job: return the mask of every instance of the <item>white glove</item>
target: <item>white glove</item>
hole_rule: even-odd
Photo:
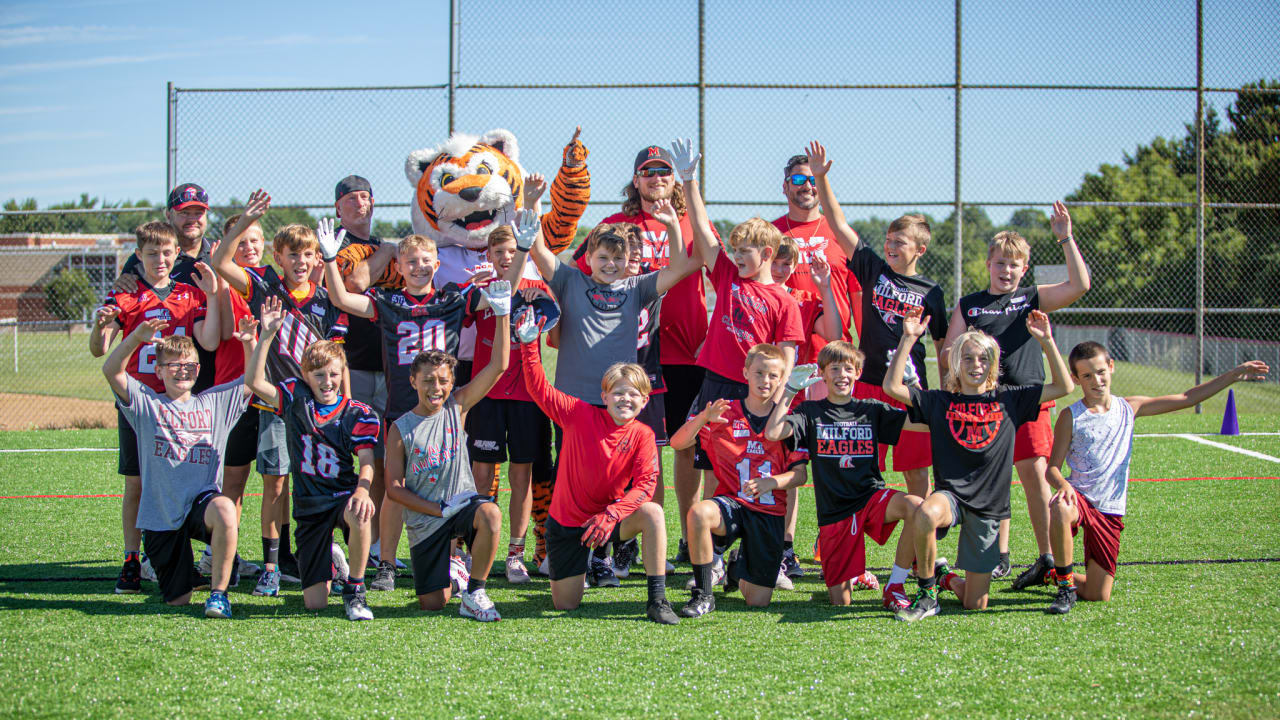
[[[335,237],[334,230],[334,220],[330,218],[321,218],[317,225],[316,232],[322,258],[326,262],[335,260],[346,233],[346,229],[339,229]]]
[[[676,171],[684,182],[694,179],[701,156],[700,153],[694,154],[691,138],[675,140],[672,145],[672,155]]]
[[[540,329],[536,320],[534,309],[530,306],[526,306],[520,315],[516,330],[516,336],[518,341],[522,344],[526,344],[532,342],[536,342],[540,333]]]
[[[908,386],[919,385],[919,376],[914,365],[912,358],[908,354],[904,369],[903,378],[904,384]],[[892,363],[897,349],[889,351],[887,358],[886,367],[887,369]]]
[[[473,490],[466,490],[455,495],[440,503],[442,517],[449,518],[458,513],[470,503],[471,499],[479,495]]]
[[[818,367],[816,364],[804,364],[795,367],[791,372],[787,382],[787,390],[795,394],[799,393],[822,379],[820,375],[816,374]]]
[[[513,229],[516,239],[517,250],[521,252],[529,252],[536,239],[541,227],[540,222],[535,212],[530,209],[523,209],[518,214],[517,221]]]
[[[489,283],[482,291],[487,299],[494,316],[505,316],[510,314],[512,301],[511,290],[511,282],[500,280]]]

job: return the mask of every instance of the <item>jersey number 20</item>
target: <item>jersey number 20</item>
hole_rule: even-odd
[[[401,321],[397,326],[397,333],[400,337],[397,347],[398,351],[398,365],[410,365],[418,352],[426,350],[446,350],[446,330],[445,325],[442,321],[435,319],[426,319],[422,324],[409,320]]]

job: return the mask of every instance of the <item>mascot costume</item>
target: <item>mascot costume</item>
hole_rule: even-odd
[[[452,281],[461,285],[480,271],[493,270],[486,257],[488,234],[498,226],[512,223],[523,204],[524,174],[515,137],[508,130],[494,129],[478,137],[456,133],[437,147],[410,152],[405,164],[406,177],[415,190],[410,209],[413,232],[428,236],[436,242],[440,264],[433,281],[437,288]],[[552,253],[561,253],[574,239],[579,221],[590,197],[590,175],[585,161],[590,151],[579,141],[580,127],[563,151],[562,164],[550,185],[550,210],[541,217],[542,238]],[[543,441],[548,453],[534,462],[532,482],[532,515],[536,539],[535,564],[545,558],[545,526],[554,480],[550,457],[550,435]],[[467,327],[460,338],[459,359],[469,360],[474,356],[475,328]],[[539,278],[531,262],[525,269],[526,277]],[[490,496],[497,493],[497,475]]]

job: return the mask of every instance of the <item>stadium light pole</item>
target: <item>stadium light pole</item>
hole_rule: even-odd
[[[1195,385],[1203,383],[1204,354],[1205,288],[1204,276],[1205,268],[1204,240],[1205,236],[1205,179],[1204,164],[1205,146],[1204,121],[1203,28],[1203,0],[1196,0],[1196,69],[1197,79],[1196,102],[1196,303],[1195,323],[1196,351]],[[1202,413],[1202,405],[1197,403],[1194,410],[1196,414]]]
[[[954,231],[953,276],[954,300],[957,305],[962,293],[962,279],[963,205],[961,193],[961,133],[962,57],[961,19],[962,5],[961,0],[955,0],[955,37],[954,134]]]

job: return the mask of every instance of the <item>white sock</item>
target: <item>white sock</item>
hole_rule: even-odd
[[[888,584],[904,584],[908,577],[909,572],[909,568],[904,568],[894,564],[891,569],[891,573]]]

